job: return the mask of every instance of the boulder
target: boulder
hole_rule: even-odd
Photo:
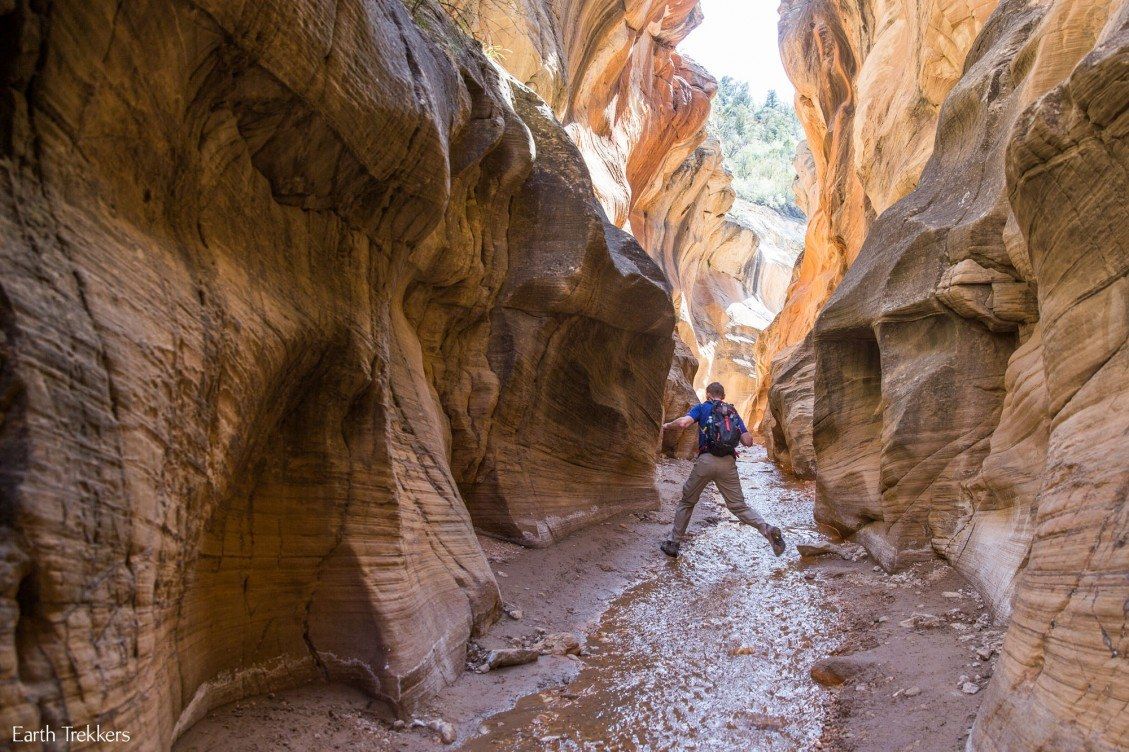
[[[488,670],[493,670],[501,668],[523,665],[537,661],[541,653],[537,648],[501,648],[489,651],[486,658],[485,665]]]

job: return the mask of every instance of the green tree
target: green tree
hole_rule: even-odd
[[[801,137],[799,124],[792,106],[781,100],[775,91],[770,90],[762,104],[757,104],[750,93],[748,83],[725,76],[719,82],[710,117],[710,128],[720,141],[726,166],[733,175],[733,187],[739,197],[753,203],[768,206],[794,216],[803,216],[794,202],[793,189],[794,173],[793,160]]]

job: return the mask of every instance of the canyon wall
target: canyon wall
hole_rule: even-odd
[[[940,2],[877,0],[843,3],[836,0],[783,0],[780,7],[780,40],[782,60],[796,89],[796,110],[807,137],[810,165],[799,165],[801,178],[808,169],[816,179],[806,210],[808,222],[803,252],[782,311],[758,342],[755,357],[760,387],[752,412],[759,418],[768,402],[773,360],[784,350],[798,345],[811,330],[817,315],[857,255],[873,218],[913,189],[932,150],[937,116],[946,94],[960,77],[964,58],[996,0],[944,0]]]
[[[501,66],[550,101],[589,165],[601,203],[614,223],[630,230],[660,265],[672,285],[680,336],[698,364],[695,376],[683,355],[672,366],[665,414],[670,418],[698,400],[685,384],[689,379],[699,393],[709,381],[720,380],[728,387],[727,398],[749,416],[759,384],[753,352],[757,338],[784,303],[784,294],[801,245],[802,223],[765,207],[736,202],[717,141],[706,136],[706,123],[717,82],[692,61],[680,55],[674,47],[700,22],[701,12],[694,1],[636,0],[626,3],[579,3],[574,0],[529,0],[516,17],[512,6],[492,0],[459,0],[463,14]],[[695,432],[673,432],[664,439],[666,451],[684,456]]]
[[[816,319],[811,336],[773,363],[772,423],[795,422],[810,399],[814,469],[818,484],[817,519],[857,538],[888,571],[939,553],[969,578],[1008,627],[1000,661],[969,742],[969,750],[1114,750],[1129,747],[1129,672],[1123,656],[1129,647],[1129,526],[1125,501],[1129,488],[1129,411],[1125,384],[1129,382],[1129,256],[1123,249],[1129,221],[1124,199],[1129,127],[1129,8],[1118,0],[1000,0],[960,62],[961,78],[952,85],[929,138],[934,146],[912,191],[875,212],[856,257]],[[896,185],[899,166],[872,160]],[[840,173],[826,170],[818,175],[823,190]],[[795,29],[784,18],[785,47]],[[825,76],[836,80],[840,69],[827,66]],[[843,25],[859,20],[844,11]]]
[[[716,82],[705,70],[677,52],[676,45],[701,22],[702,14],[696,0],[523,0],[518,4],[497,0],[456,0],[460,14],[502,67],[549,103],[586,159],[600,201],[615,226],[634,229],[660,196],[668,176],[678,169],[687,156],[706,138],[705,127]]]
[[[673,311],[660,269],[597,203],[583,156],[536,94],[505,77],[435,5],[394,0],[235,4],[198,0],[17,2],[1,6],[0,176],[0,739],[14,726],[102,723],[159,748],[216,703],[320,678],[351,683],[403,711],[463,670],[467,638],[497,615],[499,592],[471,526],[537,546],[614,512],[654,505],[653,446],[621,437],[656,435],[672,351]]]
[[[771,209],[736,199],[718,141],[711,137],[690,155],[667,180],[657,200],[641,218],[642,224],[637,227],[637,236],[666,273],[672,285],[680,335],[699,361],[694,384],[699,393],[713,380],[726,385],[727,397],[743,415],[748,415],[758,384],[752,355],[758,337],[780,308],[801,246],[803,223]]]

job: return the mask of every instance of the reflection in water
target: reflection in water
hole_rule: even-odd
[[[526,697],[512,710],[489,719],[489,732],[467,742],[465,750],[799,750],[812,748],[827,716],[825,694],[811,682],[808,672],[813,661],[829,653],[838,642],[834,609],[818,581],[805,580],[793,547],[777,560],[760,534],[733,521],[716,525],[698,534],[680,558],[658,567],[654,575],[615,601],[588,642],[596,654],[586,659],[587,667],[572,684]],[[811,491],[785,481],[765,459],[763,449],[755,448],[738,463],[748,498],[768,520],[791,532],[811,528]],[[717,515],[732,520],[717,499],[703,497],[695,516]]]

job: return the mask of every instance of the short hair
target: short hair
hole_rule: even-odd
[[[705,390],[707,396],[712,396],[718,398],[724,399],[725,395],[725,389],[721,383],[715,381],[708,385]]]

